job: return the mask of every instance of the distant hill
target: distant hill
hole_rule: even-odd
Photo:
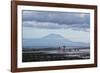
[[[23,48],[44,48],[53,47],[66,46],[83,46],[84,47],[89,46],[89,43],[88,43],[74,42],[67,39],[58,34],[50,34],[46,36],[38,39],[23,39]]]

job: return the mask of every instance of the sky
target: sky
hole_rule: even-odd
[[[90,15],[89,13],[85,13],[71,12],[64,12],[48,11],[43,11],[27,10],[23,10],[22,13],[22,21],[23,35],[23,39],[28,39],[41,38],[46,36],[50,34],[58,34],[62,36],[67,39],[72,40],[70,41],[80,42],[84,42],[89,43],[90,41]]]

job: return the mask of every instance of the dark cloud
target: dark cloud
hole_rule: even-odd
[[[22,16],[23,20],[23,26],[27,27],[31,27],[44,28],[52,29],[65,28],[72,28],[76,30],[77,28],[84,29],[82,28],[86,29],[90,28],[90,14],[88,13],[82,13],[68,12],[57,12],[51,11],[53,12],[49,11],[33,11],[23,10],[23,18]]]
[[[88,32],[89,30],[89,28],[84,25],[88,25],[86,24],[81,24],[83,25],[77,24],[68,25],[66,24],[61,24],[61,25],[57,23],[46,22],[42,22],[30,21],[24,21],[23,23],[23,27],[37,28],[42,29],[71,29],[77,31],[84,31]]]
[[[23,14],[23,21],[33,21],[31,20],[35,21],[46,22],[51,22],[63,24],[81,24],[85,23],[89,24],[90,23],[89,19],[90,21],[90,17],[88,13],[78,13],[72,12],[74,13],[70,12],[57,12],[51,11],[53,12],[49,11],[26,11],[28,10],[25,11],[24,9]],[[83,17],[80,15],[85,15]]]
[[[32,27],[39,28],[52,29],[62,29],[69,28],[69,26],[67,25],[60,25],[57,23],[46,22],[42,22],[30,21],[24,21],[23,24],[24,27],[30,27],[34,28]]]

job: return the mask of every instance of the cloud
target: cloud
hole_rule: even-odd
[[[90,14],[88,13],[80,13],[76,12],[78,13],[74,12],[63,12],[49,11],[38,11],[30,10],[32,11],[24,10],[23,11],[23,21],[33,21],[44,22],[48,22],[61,24],[65,24],[69,25],[74,24],[90,24]]]
[[[22,18],[23,22],[23,27],[30,27],[34,28],[49,29],[71,29],[77,31],[82,31],[89,32],[90,26],[90,14],[88,13],[80,13],[76,12],[78,13],[74,12],[63,12],[49,11],[36,11],[32,10],[28,11],[29,10],[23,10],[22,16],[23,14]]]
[[[39,28],[51,29],[55,29],[68,28],[68,26],[63,24],[64,25],[60,25],[57,23],[46,22],[42,22],[30,21],[24,21],[23,24],[24,27],[28,27]]]
[[[85,26],[88,24],[70,24],[72,25],[68,24],[61,24],[48,22],[44,22],[30,21],[24,21],[23,23],[23,27],[29,27],[33,28],[46,29],[71,29],[77,31],[84,31],[89,32],[89,30],[88,26]]]

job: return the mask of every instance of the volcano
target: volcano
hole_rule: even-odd
[[[23,47],[26,48],[26,47],[29,48],[40,48],[53,47],[66,46],[84,46],[82,47],[86,46],[85,47],[90,45],[87,43],[78,42],[74,42],[70,40],[65,38],[62,36],[58,34],[50,34],[41,38],[35,39],[23,39]]]

